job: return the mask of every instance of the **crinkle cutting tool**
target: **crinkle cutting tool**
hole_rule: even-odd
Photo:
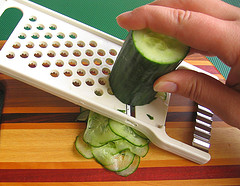
[[[46,8],[26,0],[0,0],[0,16],[7,8],[17,8],[24,14],[0,52],[0,72],[57,96],[116,120],[134,128],[144,133],[156,146],[181,156],[194,162],[201,164],[208,162],[211,158],[208,152],[211,123],[211,114],[207,116],[208,122],[206,122],[206,110],[199,115],[194,135],[193,146],[188,145],[172,138],[167,135],[165,131],[165,123],[170,97],[170,93],[165,100],[157,99],[147,105],[135,107],[135,118],[129,114],[124,114],[118,110],[123,110],[129,113],[129,107],[119,101],[112,93],[108,83],[108,77],[114,64],[114,62],[123,43],[123,41],[105,33]],[[179,68],[185,68],[200,71],[201,70],[184,62],[182,62]],[[152,116],[154,120],[151,119],[147,116]],[[200,111],[204,110],[201,106]]]

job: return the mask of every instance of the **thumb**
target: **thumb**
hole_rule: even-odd
[[[240,109],[237,107],[240,103],[240,93],[226,86],[219,81],[204,74],[189,70],[176,70],[165,75],[159,78],[154,84],[154,90],[156,91],[163,92],[176,93],[188,98],[210,109],[224,121],[229,124],[240,128],[240,121],[239,117],[240,113]]]

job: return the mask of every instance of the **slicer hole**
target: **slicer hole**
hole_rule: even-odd
[[[50,75],[53,77],[58,77],[59,76],[59,72],[56,70],[52,70],[54,71],[51,71]]]
[[[30,42],[29,41],[26,45],[27,48],[33,48],[34,47],[34,43]]]
[[[93,86],[94,84],[94,80],[90,78],[87,78],[85,82],[88,86]]]
[[[22,46],[21,45],[19,42],[15,42],[12,46],[13,48],[18,49]]]
[[[66,47],[71,48],[73,45],[74,44],[70,41],[66,41],[65,44]]]
[[[84,47],[85,45],[86,44],[82,41],[78,41],[77,44],[79,47]]]
[[[65,63],[61,60],[57,60],[55,64],[57,65],[55,66],[62,67],[64,64]]]
[[[45,48],[49,45],[45,42],[40,42],[39,45],[41,48]]]
[[[46,60],[42,63],[43,68],[44,67],[50,67],[50,62]]]
[[[61,56],[63,57],[67,57],[69,55],[67,51],[66,50],[62,50],[60,53]]]
[[[99,84],[104,85],[106,85],[106,79],[104,78],[99,78],[98,80]]]
[[[84,69],[78,69],[77,74],[80,76],[84,76],[86,73]]]
[[[72,71],[68,69],[64,71],[64,75],[68,77],[72,76]]]
[[[95,60],[94,58],[94,64],[98,66],[99,66],[103,63],[102,62],[101,60],[96,58]]]
[[[65,35],[64,34],[60,32],[60,33],[57,34],[57,36],[60,40],[61,39],[65,38]]]
[[[52,44],[53,47],[55,48],[59,48],[60,47],[60,43],[56,41],[55,40]]]
[[[99,56],[104,56],[105,55],[105,51],[101,49],[100,48],[97,52]]]
[[[77,61],[73,59],[70,59],[68,63],[70,66],[75,67],[77,65]]]
[[[79,50],[75,50],[74,49],[73,54],[75,57],[80,57],[81,56],[81,52]]]
[[[23,52],[19,55],[23,58],[28,58],[29,56],[28,52],[24,52],[26,51]]]
[[[34,39],[39,39],[40,35],[37,33],[33,33],[31,37]]]
[[[89,44],[91,47],[96,47],[97,45],[98,44],[94,41],[90,41]]]
[[[85,54],[88,56],[93,56],[93,51],[91,50],[86,50]]]
[[[109,71],[111,70],[107,68],[103,68],[102,71],[103,74],[108,75],[109,75],[111,71]]]
[[[28,19],[32,22],[35,22],[37,20],[36,16],[32,16]]]
[[[37,50],[34,54],[35,57],[38,58],[42,57],[42,52],[38,51]]]
[[[72,84],[76,87],[82,86],[81,85],[81,81],[77,79],[76,79],[72,81]]]
[[[54,24],[51,24],[49,27],[50,30],[56,30],[57,28],[58,27]]]
[[[87,66],[91,63],[86,59],[82,59],[81,63],[83,64],[81,65]]]
[[[72,33],[69,34],[69,37],[73,39],[76,39],[77,38],[77,34],[72,32]]]
[[[51,39],[52,38],[52,34],[51,33],[47,33],[43,36],[47,39]]]
[[[107,57],[106,62],[108,65],[113,65],[114,64],[114,60],[110,58],[108,58]]]
[[[31,68],[35,68],[37,65],[38,64],[34,61],[32,61],[27,65]]]
[[[28,24],[24,26],[24,29],[27,30],[31,30],[32,28],[32,26]]]
[[[19,34],[18,38],[21,39],[25,39],[27,37],[25,33],[20,33],[22,34]]]
[[[54,51],[50,50],[52,51],[50,51],[46,54],[50,57],[55,57],[55,55],[56,55]]]
[[[113,49],[110,49],[109,53],[111,54],[109,55],[116,56],[117,55],[117,51]]]
[[[45,27],[43,26],[45,25],[39,24],[37,27],[38,30],[44,30]]]
[[[103,90],[98,88],[99,89],[97,89],[94,91],[95,95],[100,96],[104,95],[103,94]]]
[[[6,56],[7,58],[12,59],[16,56],[15,55],[13,52],[9,52]]]
[[[96,76],[98,74],[98,70],[94,68],[91,68],[90,70],[90,74],[94,76]]]

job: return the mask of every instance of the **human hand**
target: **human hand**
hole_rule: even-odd
[[[188,45],[194,50],[206,55],[213,55],[217,56],[227,65],[232,67],[225,85],[214,79],[206,75],[187,70],[177,70],[161,77],[155,82],[154,87],[155,91],[161,91],[180,94],[193,100],[204,106],[206,106],[227,123],[233,126],[240,128],[240,110],[237,105],[240,105],[240,9],[225,3],[219,0],[167,0],[158,0],[138,8],[132,11],[124,13],[117,17],[117,21],[120,26],[128,30],[136,30],[148,28],[155,32],[157,32],[171,36]]]

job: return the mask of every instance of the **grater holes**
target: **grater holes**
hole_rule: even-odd
[[[19,49],[21,46],[22,45],[18,42],[16,42],[11,46],[15,49]]]
[[[47,39],[51,39],[52,38],[52,34],[51,33],[47,33],[43,36]]]
[[[100,85],[106,85],[106,81],[107,82],[105,78],[99,78],[98,81]]]
[[[98,70],[94,68],[91,68],[90,70],[90,74],[94,76],[96,76],[98,74]]]
[[[110,49],[109,52],[110,55],[115,56],[117,55],[117,51],[113,49]]]
[[[75,39],[77,38],[77,34],[73,32],[72,31],[69,35],[70,38]]]
[[[72,84],[76,87],[82,86],[81,85],[81,81],[77,79],[74,79],[72,82]]]
[[[34,61],[32,61],[27,65],[31,68],[35,68],[37,65],[38,64]]]
[[[75,67],[77,65],[77,61],[73,59],[70,59],[68,63],[70,66]]]
[[[39,39],[40,35],[38,33],[34,33],[30,36],[34,39]]]
[[[80,76],[84,76],[86,73],[84,69],[78,69],[77,74]]]
[[[72,72],[71,70],[67,69],[64,71],[64,75],[68,77],[71,77],[73,73]]]
[[[51,64],[50,61],[46,60],[44,62],[43,60],[42,66],[45,67],[50,67]]]
[[[54,71],[51,71],[50,75],[53,77],[58,77],[59,76],[59,72],[56,70],[52,70]]]
[[[60,47],[60,43],[56,41],[55,40],[52,44],[53,47],[55,48],[59,48]]]
[[[83,41],[79,41],[78,40],[77,45],[82,48],[83,47],[85,47],[85,43]]]
[[[94,64],[98,66],[99,66],[103,63],[102,62],[100,59],[96,58],[95,60],[94,58]]]
[[[57,28],[58,27],[54,24],[51,24],[49,27],[50,30],[56,30]]]
[[[75,50],[74,49],[73,54],[75,57],[80,57],[81,56],[81,52],[79,50]]]
[[[90,57],[93,56],[93,51],[91,50],[87,50],[86,49],[85,54]]]
[[[61,56],[63,57],[67,57],[69,54],[66,50],[62,50],[60,53]]]
[[[51,50],[52,51],[48,51],[47,55],[50,57],[55,57],[56,53],[55,52]]]
[[[57,37],[60,39],[64,39],[65,38],[65,34],[61,32],[57,34]]]
[[[27,30],[31,30],[32,28],[32,26],[28,24],[24,26],[24,29]]]
[[[26,47],[30,49],[34,47],[34,43],[32,42],[28,42],[26,45]]]
[[[100,56],[104,56],[105,55],[105,51],[101,49],[100,48],[97,52],[98,55]]]
[[[90,64],[89,60],[85,59],[82,59],[81,63],[83,64],[81,65],[88,66]]]
[[[114,60],[110,58],[108,58],[107,57],[106,62],[108,65],[113,65],[114,64]]]
[[[55,65],[59,67],[63,67],[64,63],[62,60],[57,60],[55,64]]]
[[[109,75],[111,71],[109,71],[111,70],[107,68],[103,68],[102,71],[103,74],[105,75]]]
[[[13,59],[15,56],[16,55],[12,52],[8,52],[10,53],[6,54],[6,57],[9,59]]]
[[[25,33],[20,33],[18,36],[19,39],[26,39],[26,37],[27,37]]]
[[[39,30],[44,30],[45,27],[43,26],[45,25],[39,24],[36,28]]]
[[[28,58],[29,56],[28,52],[25,51],[21,53],[20,56],[22,58]]]
[[[65,44],[66,47],[71,48],[73,45],[74,44],[70,41],[66,41]]]
[[[42,52],[40,51],[36,51],[34,54],[35,57],[37,58],[41,58],[42,56]]]
[[[98,88],[96,89],[95,89],[94,93],[96,94],[94,95],[101,96],[103,95],[103,90],[99,88]]]
[[[90,78],[87,78],[85,82],[88,86],[93,86],[94,84],[94,80]]]
[[[45,48],[49,45],[45,42],[40,42],[39,45],[41,48]]]
[[[36,16],[32,16],[28,19],[32,22],[34,22],[38,19],[37,18]]]
[[[98,44],[94,41],[90,41],[89,44],[91,47],[96,47],[97,45]]]

